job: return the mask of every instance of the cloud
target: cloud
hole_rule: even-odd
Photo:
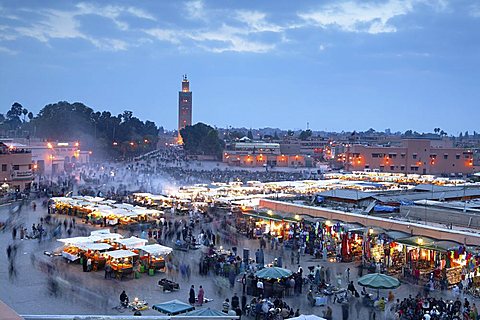
[[[204,43],[200,46],[208,51],[219,53],[228,51],[241,52],[264,53],[272,50],[276,45],[249,40],[243,35],[248,34],[244,29],[232,27],[227,25],[224,25],[217,30],[194,33],[186,35],[193,40]]]
[[[145,33],[159,40],[169,42],[173,44],[179,44],[181,43],[180,39],[182,36],[181,32],[174,30],[155,28],[154,29],[150,29],[144,30]]]
[[[195,0],[193,1],[189,1],[185,4],[185,8],[187,15],[188,19],[199,20],[206,20],[207,18],[207,13],[206,13],[204,4],[202,0]]]
[[[79,17],[91,15],[99,16],[112,21],[117,28],[122,31],[129,31],[129,25],[121,18],[125,16],[132,16],[141,19],[145,19],[155,21],[155,17],[141,9],[133,7],[114,6],[110,5],[106,6],[98,6],[87,3],[80,3],[70,10],[43,9],[38,11],[26,9],[23,10],[37,17],[34,19],[22,20],[23,25],[12,27],[6,27],[4,30],[4,35],[0,36],[0,40],[14,40],[20,37],[31,37],[43,43],[48,43],[53,39],[81,39],[90,43],[99,49],[117,51],[126,50],[129,46],[126,41],[119,39],[114,39],[106,37],[97,37],[87,34],[82,30],[82,26]]]
[[[285,30],[285,27],[267,22],[266,19],[266,14],[258,11],[238,10],[236,13],[236,19],[246,24],[249,28],[249,32],[273,32],[277,33]]]
[[[298,16],[310,24],[324,28],[334,26],[344,31],[351,32],[363,32],[372,34],[396,32],[397,28],[391,23],[392,19],[412,12],[415,0],[390,0],[384,3],[372,2],[358,2],[350,1],[330,4],[324,6],[317,10],[299,13]]]
[[[161,41],[169,42],[173,44],[180,45],[189,40],[194,42],[193,43],[198,47],[206,51],[217,53],[227,52],[225,51],[242,52],[263,53],[272,50],[275,46],[272,44],[268,44],[257,41],[252,41],[247,38],[248,33],[244,29],[232,27],[224,24],[222,27],[212,30],[192,30],[154,29],[144,30],[144,32]]]
[[[476,5],[472,5],[470,8],[470,16],[474,17],[475,18],[480,18],[480,4]]]
[[[240,52],[263,53],[273,50],[276,46],[270,41],[262,40],[262,35],[266,33],[272,33],[279,34],[282,42],[286,39],[284,33],[285,27],[276,24],[270,23],[266,20],[266,14],[258,11],[236,10],[232,12],[225,10],[207,10],[202,1],[190,1],[187,5],[190,11],[188,15],[192,18],[200,19],[205,22],[203,27],[201,26],[194,28],[155,28],[142,30],[147,34],[158,40],[168,42],[184,48],[193,45],[206,51],[217,53],[229,52]],[[219,25],[212,21],[220,21],[216,18],[221,18],[227,22],[223,22]]]
[[[0,46],[0,53],[6,53],[4,54],[14,55],[18,53],[19,52],[10,49],[6,47]]]

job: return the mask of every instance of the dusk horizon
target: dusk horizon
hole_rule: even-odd
[[[477,89],[479,44],[480,8],[479,3],[417,0],[401,1],[390,0],[382,2],[329,2],[322,4],[280,2],[273,8],[267,4],[251,6],[229,2],[221,6],[209,1],[192,1],[169,3],[147,3],[44,2],[40,5],[26,0],[20,7],[16,2],[4,1],[0,4],[0,103],[5,111],[16,101],[35,113],[48,104],[60,101],[80,102],[97,110],[108,110],[115,114],[131,109],[140,119],[148,119],[167,129],[176,128],[177,98],[183,73],[188,75],[193,93],[193,123],[202,122],[219,127],[306,129],[307,124],[314,131],[364,131],[371,127],[380,132],[390,127],[392,132],[410,130],[427,133],[438,127],[453,135],[475,130],[480,93]]]

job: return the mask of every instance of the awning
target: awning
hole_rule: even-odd
[[[78,248],[82,250],[86,250],[99,251],[107,250],[112,248],[112,246],[108,244],[104,243],[80,243],[82,244],[78,244]]]
[[[420,236],[412,236],[410,237],[401,239],[397,239],[396,242],[410,246],[412,246],[424,249],[433,250],[444,252],[448,251],[444,249],[435,245],[436,239]]]
[[[151,245],[147,245],[136,248],[143,251],[151,255],[159,255],[164,256],[170,254],[173,250],[172,248],[164,246],[157,244],[153,244]]]
[[[384,233],[390,238],[394,240],[396,240],[404,238],[407,238],[411,235],[409,234],[404,232],[398,231],[388,231]]]
[[[281,221],[294,223],[299,222],[296,220],[291,218],[285,217],[280,216],[276,214],[271,215],[266,212],[244,212],[243,215],[248,216],[254,218],[267,220],[278,221],[282,222]]]
[[[131,257],[137,256],[137,254],[129,250],[115,250],[117,251],[112,251],[106,252],[107,255],[114,259],[126,258]]]
[[[64,243],[64,244],[75,245],[83,243],[91,243],[100,240],[100,238],[95,236],[90,236],[88,237],[76,237],[70,238],[58,239],[57,241]]]
[[[131,237],[129,238],[116,240],[116,242],[128,248],[137,248],[145,245],[148,241],[146,240],[135,237]]]

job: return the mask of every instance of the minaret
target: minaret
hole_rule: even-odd
[[[182,89],[179,93],[179,102],[178,125],[178,141],[177,139],[178,144],[183,144],[182,138],[180,134],[180,130],[188,126],[192,125],[192,93],[189,88],[189,82],[185,74],[182,81]]]

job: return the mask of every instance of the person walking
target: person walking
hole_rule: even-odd
[[[196,304],[195,303],[195,294],[194,285],[191,285],[191,287],[189,293],[189,303],[192,305]]]
[[[349,304],[347,303],[342,303],[341,307],[342,313],[342,319],[344,320],[348,320],[349,318]]]
[[[111,273],[112,269],[110,263],[106,263],[105,268],[105,274],[104,278],[106,279],[108,279],[106,278],[111,279]]]
[[[237,293],[234,293],[234,296],[232,297],[231,304],[232,310],[236,310],[239,306],[240,305],[239,298],[237,295]]]
[[[198,293],[198,305],[202,306],[204,302],[204,290],[202,286],[200,285]]]

